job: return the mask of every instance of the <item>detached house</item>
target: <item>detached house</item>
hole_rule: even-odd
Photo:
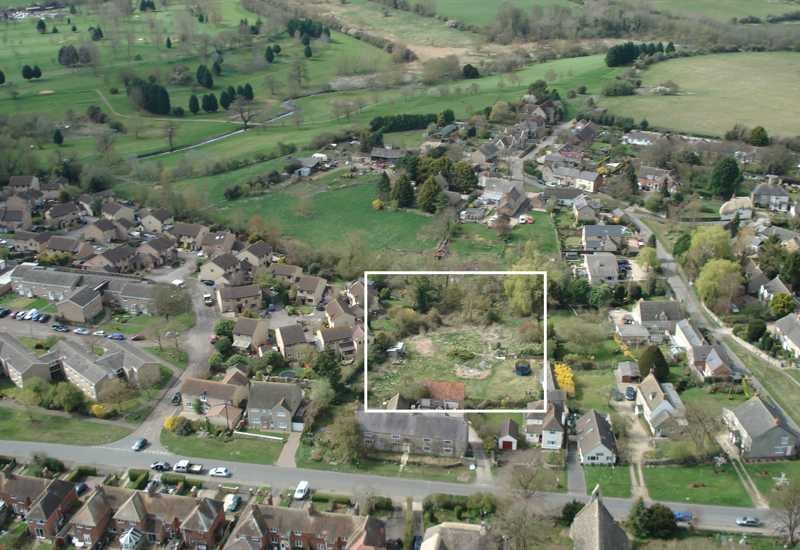
[[[766,208],[771,211],[786,212],[789,210],[790,200],[789,193],[781,186],[771,178],[769,182],[762,183],[755,187],[751,194],[751,199],[754,206],[758,208]]]
[[[297,360],[302,352],[308,349],[308,345],[303,328],[297,324],[277,328],[275,331],[275,337],[278,348],[284,358],[288,361]]]
[[[148,233],[159,234],[165,232],[174,222],[174,218],[170,212],[165,209],[156,208],[148,211],[141,216],[140,223],[144,231]]]
[[[244,352],[255,352],[268,341],[268,326],[266,321],[262,319],[255,319],[244,317],[239,317],[236,321],[233,331],[233,347]]]
[[[672,300],[666,301],[647,301],[641,298],[635,305],[631,313],[634,322],[648,330],[653,340],[659,341],[668,333],[674,333],[677,322],[681,320],[685,317],[678,302]]]
[[[181,223],[174,223],[173,227],[169,232],[176,240],[179,247],[188,250],[198,250],[204,237],[208,232],[208,227],[199,224]]]
[[[496,162],[498,155],[498,149],[495,144],[491,142],[487,142],[479,147],[477,150],[472,153],[471,158],[472,163],[482,165],[490,164]]]
[[[591,201],[587,195],[583,194],[576,198],[572,206],[573,208],[573,214],[577,223],[595,223],[597,220],[598,206]]]
[[[589,252],[617,252],[624,248],[626,228],[620,225],[582,225],[581,239],[584,251]]]
[[[641,414],[645,420],[652,434],[657,437],[668,436],[680,432],[686,424],[685,413],[685,408],[673,385],[669,383],[660,383],[651,372],[640,384],[637,392],[635,408],[637,414]]]
[[[195,401],[199,401],[204,412],[215,406],[229,404],[238,408],[248,397],[248,388],[243,386],[196,378],[189,377],[184,379],[180,389],[183,399],[184,408],[188,411],[193,411]]]
[[[293,285],[297,283],[302,275],[303,275],[302,268],[298,266],[287,264],[276,263],[269,266],[269,270],[273,277],[288,285]]]
[[[759,288],[758,295],[759,300],[767,304],[769,304],[774,297],[780,294],[785,294],[793,298],[793,294],[791,291],[783,282],[780,278],[780,276],[776,276],[775,278],[765,283]]]
[[[126,243],[124,243],[112,249],[110,249],[83,262],[83,267],[86,269],[119,273],[129,273],[135,271],[139,268],[138,256],[135,249]]]
[[[608,418],[601,415],[594,410],[590,410],[579,419],[576,424],[578,454],[582,465],[610,465],[616,462],[617,455],[616,440]]]
[[[218,306],[221,313],[229,313],[227,312],[241,313],[247,310],[254,311],[261,307],[263,298],[261,289],[256,285],[242,285],[240,286],[223,286],[217,289],[216,293]]]
[[[323,297],[327,284],[327,280],[323,278],[314,276],[301,276],[296,284],[297,299],[302,304],[315,306],[319,304]]]
[[[332,350],[338,355],[345,359],[353,359],[356,352],[356,344],[353,338],[353,326],[342,325],[330,328],[322,328],[317,331],[317,336],[323,350]]]
[[[156,268],[172,262],[177,258],[177,249],[176,242],[168,235],[164,234],[156,238],[141,244],[136,250],[142,264],[148,269]]]
[[[687,359],[693,375],[701,382],[730,381],[733,375],[732,362],[723,347],[716,345],[691,346],[687,353]]]
[[[370,449],[398,453],[424,454],[451,457],[462,457],[466,451],[468,443],[468,426],[464,418],[433,414],[368,413],[363,411],[357,411],[357,420],[361,428],[365,446]]]
[[[523,213],[528,212],[531,208],[531,204],[526,194],[518,187],[514,185],[503,195],[499,202],[496,210],[498,214],[513,218]]]
[[[45,219],[48,226],[63,229],[79,224],[81,220],[81,209],[75,202],[57,203],[45,212]]]
[[[103,218],[92,224],[86,226],[83,231],[83,236],[86,240],[103,244],[108,244],[115,241],[125,240],[127,236],[126,231],[117,223],[109,219]]]
[[[230,253],[224,253],[217,256],[203,264],[200,270],[199,276],[200,280],[207,280],[212,281],[217,284],[234,285],[246,283],[250,280],[250,266],[247,262],[243,262],[234,255]]]
[[[26,230],[31,228],[32,224],[32,217],[30,208],[26,207],[20,208],[10,208],[7,206],[0,209],[0,228],[7,232],[14,232],[18,230]]]
[[[246,248],[237,254],[238,260],[245,261],[255,268],[260,266],[267,265],[271,262],[272,253],[273,251],[271,246],[267,243],[265,241],[259,240]]]
[[[723,409],[723,419],[729,431],[728,437],[730,442],[738,448],[741,456],[744,460],[777,459],[793,457],[797,454],[798,436],[786,426],[779,416],[772,412],[758,396],[754,396],[746,402],[732,409],[727,408]]]
[[[325,305],[325,311],[326,321],[330,327],[337,327],[341,326],[352,327],[363,319],[363,306],[351,306],[345,297],[337,296]]]
[[[595,254],[584,254],[584,265],[589,283],[593,285],[605,284],[614,285],[619,282],[619,268],[616,256],[614,254],[606,252],[596,252]]]
[[[638,171],[638,186],[642,191],[657,192],[663,192],[665,189],[671,192],[675,191],[678,187],[678,183],[670,170],[649,166],[641,165]]]
[[[595,193],[599,190],[603,182],[603,176],[599,172],[592,170],[584,170],[563,165],[560,165],[553,168],[551,172],[552,178],[562,186],[574,187],[584,192]]]
[[[290,383],[252,382],[250,390],[250,395],[247,406],[248,418],[248,426],[263,431],[303,431],[303,418],[298,415],[303,401],[303,391],[298,385]]]
[[[563,403],[555,403],[548,398],[547,409],[542,412],[544,408],[544,401],[538,401],[527,404],[527,408],[532,411],[525,414],[524,433],[527,443],[538,445],[547,450],[558,450],[563,448],[566,437],[566,410]]]
[[[201,247],[206,256],[213,258],[222,254],[234,254],[239,252],[243,247],[242,243],[238,240],[234,234],[228,231],[222,231],[218,232],[209,232],[201,239]]]

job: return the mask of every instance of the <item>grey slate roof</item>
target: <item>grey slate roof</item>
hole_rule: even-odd
[[[778,185],[771,184],[767,182],[764,182],[755,187],[752,192],[752,195],[756,197],[763,196],[767,196],[788,197],[789,193],[782,187]]]
[[[468,427],[464,418],[426,414],[369,413],[362,411],[357,411],[357,419],[363,431],[368,432],[388,434],[398,434],[402,436],[427,437],[457,441],[467,441]]]
[[[40,359],[14,337],[5,333],[0,333],[0,358],[12,365],[15,370],[21,374],[23,374],[36,365],[48,364],[46,360]]]
[[[61,286],[65,288],[73,288],[79,284],[82,275],[73,273],[22,265],[15,268],[11,279],[28,284],[42,284],[54,286]]]
[[[283,326],[275,330],[280,333],[283,342],[285,346],[289,346],[306,342],[303,328],[298,324]]]
[[[267,409],[271,409],[280,404],[293,414],[297,410],[303,399],[303,394],[301,389],[298,385],[290,383],[256,382],[252,382],[250,390],[250,397],[248,403],[248,408]]]
[[[744,403],[731,410],[733,414],[747,433],[754,439],[774,428],[780,424],[778,417],[773,414],[770,410],[758,396],[754,396]]]
[[[575,517],[570,528],[570,536],[573,540],[573,550],[630,550],[631,546],[624,530],[618,526],[609,512],[603,504],[599,493],[599,489],[595,489],[590,500]]]
[[[684,316],[679,303],[673,300],[651,301],[642,300],[638,302],[637,306],[640,312],[642,322],[667,320],[676,322],[684,318]]]
[[[776,321],[775,325],[781,334],[792,342],[796,346],[800,347],[800,322],[796,313],[791,313]]]
[[[595,410],[590,410],[579,419],[576,424],[576,429],[578,440],[578,446],[583,455],[588,455],[594,449],[601,445],[605,447],[616,454],[616,441],[611,427],[606,418],[597,413]]]
[[[86,286],[77,289],[66,301],[72,302],[80,307],[84,307],[101,295],[93,288]]]
[[[605,280],[616,280],[619,276],[619,270],[617,260],[614,254],[605,252],[597,252],[597,253],[585,255],[585,260],[587,272],[594,278]]]

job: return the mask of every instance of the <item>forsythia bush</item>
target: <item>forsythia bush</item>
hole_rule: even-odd
[[[164,419],[163,426],[168,432],[173,432],[178,422],[179,417],[175,416],[169,416]]]
[[[103,404],[97,403],[90,406],[90,413],[94,416],[98,418],[105,418],[111,414],[112,414],[113,410],[109,407]]]
[[[634,361],[637,361],[637,359],[626,343],[622,341],[620,337],[616,333],[613,338],[617,344],[623,355]]]
[[[575,384],[573,371],[566,363],[555,363],[554,370],[555,379],[560,389],[564,390],[567,395],[571,397],[575,396]]]
[[[380,199],[375,198],[372,202],[372,208],[376,210],[382,210],[384,207],[384,202]]]

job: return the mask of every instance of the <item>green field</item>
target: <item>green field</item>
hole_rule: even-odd
[[[639,95],[632,97],[602,98],[600,104],[614,112],[639,120],[645,117],[652,126],[710,135],[721,135],[738,123],[751,127],[758,125],[764,126],[770,134],[786,136],[800,134],[800,105],[795,98],[800,85],[800,74],[797,70],[800,53],[782,52],[765,53],[743,53],[710,55],[672,60],[656,64],[642,73],[644,86],[654,86],[671,79],[680,86],[680,94],[673,96]]]
[[[696,465],[689,467],[644,467],[645,482],[650,496],[653,500],[699,504],[710,504],[728,506],[752,506],[752,502],[739,480],[732,466],[726,465],[717,472],[712,465]]]
[[[777,15],[797,10],[797,3],[785,0],[643,0],[643,4],[679,15],[690,17],[705,17],[720,21],[729,21],[733,18],[751,15],[763,18],[768,15]]]
[[[606,497],[630,498],[631,494],[631,484],[630,471],[628,466],[617,466],[613,467],[603,466],[589,466],[583,468],[584,475],[587,489],[589,493],[599,484],[601,488],[601,494]]]
[[[435,4],[437,14],[446,16],[464,23],[483,26],[493,22],[501,5],[507,3],[521,8],[526,11],[530,10],[534,5],[543,7],[556,6],[581,9],[578,4],[567,0],[512,0],[508,2],[496,0],[492,1],[470,0],[438,0]]]
[[[0,407],[0,439],[31,441],[50,443],[59,443],[77,445],[99,445],[109,443],[123,438],[130,434],[132,430],[106,423],[94,422],[92,420],[43,414],[32,410],[28,411],[22,411]]]

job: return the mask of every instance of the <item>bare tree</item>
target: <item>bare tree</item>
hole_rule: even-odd
[[[241,96],[238,96],[231,105],[231,110],[237,114],[242,122],[245,130],[248,130],[248,125],[256,116],[257,112],[253,102]]]
[[[794,547],[797,542],[800,541],[800,484],[793,479],[788,485],[779,489],[770,501],[773,516],[777,525],[776,530],[779,535],[783,538],[789,547]]]
[[[174,121],[170,121],[165,124],[164,130],[164,134],[168,142],[170,152],[174,150],[174,139],[176,135],[177,131],[177,125]]]

